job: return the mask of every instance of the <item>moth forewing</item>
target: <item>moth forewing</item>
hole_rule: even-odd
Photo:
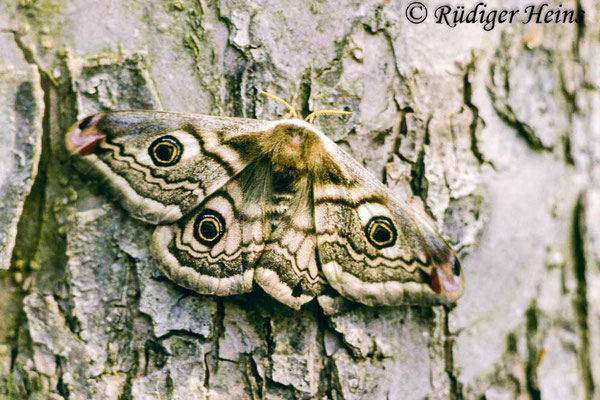
[[[427,304],[448,304],[457,300],[464,288],[464,279],[457,256],[437,231],[431,218],[413,206],[395,199],[392,193],[366,169],[322,133],[315,130],[343,179],[334,179],[337,183],[317,181],[314,188],[315,222],[318,240],[319,259],[328,282],[339,292],[350,299],[370,305]]]
[[[133,216],[146,222],[157,224],[174,222],[194,209],[210,194],[221,187],[258,157],[258,141],[267,123],[249,120],[210,117],[198,115],[149,111],[129,111],[125,112],[103,113],[83,119],[72,126],[65,136],[66,147],[91,174],[101,178],[114,196],[121,199],[121,203]],[[166,151],[160,142],[168,140],[179,145],[177,161],[157,158]]]

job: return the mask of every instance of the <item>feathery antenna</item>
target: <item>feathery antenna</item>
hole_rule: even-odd
[[[326,109],[324,110],[318,110],[313,112],[306,116],[304,120],[311,123],[314,118],[319,115],[349,115],[353,113],[349,111],[336,110],[330,109]],[[299,118],[298,114],[294,108],[287,102],[279,97],[262,90],[258,92],[263,95],[271,98],[284,105],[290,112],[294,118]]]

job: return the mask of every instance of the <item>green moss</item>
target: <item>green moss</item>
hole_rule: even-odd
[[[199,50],[191,34],[188,34],[183,40],[183,45],[192,55],[195,60],[199,55]]]
[[[172,4],[172,9],[178,11],[183,11],[185,8],[184,4],[180,1],[177,1]]]
[[[57,22],[65,6],[64,0],[18,0],[16,8],[18,13],[26,19],[32,27],[37,29],[42,28],[48,29],[53,23],[57,24],[51,28],[58,28],[61,26]]]

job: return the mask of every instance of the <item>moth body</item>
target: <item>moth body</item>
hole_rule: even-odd
[[[65,135],[66,148],[74,155],[77,165],[97,176],[133,217],[157,225],[150,244],[152,253],[162,271],[176,283],[199,293],[223,296],[248,292],[256,285],[284,304],[297,309],[330,287],[348,299],[369,305],[448,304],[456,301],[463,291],[464,279],[457,256],[436,230],[433,221],[420,209],[397,200],[381,182],[313,125],[295,118],[273,122],[150,111],[132,111],[98,114],[79,121]]]

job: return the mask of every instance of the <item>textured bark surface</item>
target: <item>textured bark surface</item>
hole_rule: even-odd
[[[101,2],[89,0],[0,0],[0,270],[0,305],[0,399],[571,399],[599,399],[600,363],[600,3],[583,0],[564,5],[585,10],[586,24],[504,25],[486,33],[479,25],[462,25],[453,29],[428,22],[413,26],[405,18],[406,1],[266,1],[210,0]],[[455,308],[390,307],[373,309],[326,296],[296,312],[259,293],[226,298],[196,295],[165,280],[150,257],[147,243],[153,228],[130,218],[106,193],[101,184],[75,172],[63,149],[62,134],[75,120],[96,111],[138,108],[275,119],[284,113],[282,106],[256,94],[260,88],[292,101],[303,114],[325,108],[352,110],[351,118],[325,117],[315,123],[403,198],[420,197],[444,235],[462,255],[467,289]]]

